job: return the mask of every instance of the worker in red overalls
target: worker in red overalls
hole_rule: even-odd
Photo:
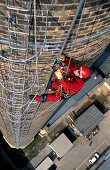
[[[53,91],[53,93],[47,94],[43,94],[40,96],[38,96],[30,95],[30,99],[31,99],[35,98],[37,101],[42,102],[56,101],[59,100],[69,97],[72,95],[76,94],[84,85],[85,81],[83,80],[87,78],[90,76],[90,70],[89,68],[84,66],[85,67],[80,67],[80,68],[73,63],[70,59],[71,58],[65,57],[63,60],[63,64],[67,66],[69,66],[69,71],[66,76],[67,77],[63,76],[64,72],[62,68],[59,69],[55,72],[54,73],[57,78],[53,83],[52,81],[51,87],[51,91]]]

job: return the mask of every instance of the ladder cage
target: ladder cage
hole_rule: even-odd
[[[8,31],[21,34],[27,34],[28,36],[29,32],[29,20],[25,19],[21,19],[14,15],[13,17],[9,16],[8,19]]]
[[[21,0],[6,0],[6,7],[11,10],[25,11],[29,11],[31,9],[32,1],[33,0],[25,0],[27,1]]]
[[[1,77],[2,81],[0,82],[2,86],[2,99],[4,102],[4,108],[7,114],[8,122],[10,125],[12,133],[16,148],[18,149],[23,141],[25,136],[28,135],[31,125],[36,113],[36,111],[39,107],[39,103],[29,100],[29,94],[30,94],[36,91],[36,88],[39,88],[39,92],[43,92],[45,84],[39,84],[39,80],[37,76],[38,75],[37,62],[39,61],[40,55],[39,55],[43,50],[46,51],[45,46],[47,42],[48,17],[49,16],[48,9],[41,9],[40,6],[36,12],[37,18],[28,17],[24,14],[30,14],[32,7],[33,0],[5,0],[7,9],[9,9],[8,24],[9,39],[9,43],[3,48],[1,44],[1,60],[10,64],[2,65],[2,75]],[[40,31],[39,26],[43,24],[45,29],[44,28],[43,35]],[[37,51],[36,53],[35,46],[35,39],[36,37]],[[33,62],[36,67],[36,70],[32,68]],[[36,27],[36,36],[34,30]],[[2,77],[5,72],[5,78]],[[24,15],[18,15],[22,13]],[[34,24],[36,19],[36,25]]]

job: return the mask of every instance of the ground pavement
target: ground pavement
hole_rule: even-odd
[[[89,166],[89,162],[88,161],[90,157],[94,152],[99,151],[97,152],[102,153],[110,144],[110,110],[104,115],[106,116],[104,120],[99,124],[100,131],[91,139],[92,143],[90,146],[90,141],[89,141],[84,137],[80,137],[73,143],[73,147],[60,161],[56,160],[55,162],[58,170],[84,170]]]

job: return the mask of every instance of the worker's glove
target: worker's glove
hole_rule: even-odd
[[[63,77],[59,68],[55,73],[56,77],[60,80],[64,78]]]
[[[65,60],[65,56],[63,55],[61,55],[59,59],[59,62],[64,62]]]
[[[60,66],[60,71],[63,76],[64,73],[64,67],[62,66]]]

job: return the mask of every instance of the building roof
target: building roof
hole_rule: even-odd
[[[58,156],[61,157],[65,155],[72,147],[73,145],[70,141],[63,132],[57,139],[52,142],[50,146],[53,150],[54,151],[55,151]]]
[[[51,166],[53,163],[53,162],[48,156],[47,158],[43,160],[43,162],[34,170],[48,170]]]
[[[74,125],[80,133],[81,133],[85,136],[86,136],[100,123],[104,118],[104,116],[100,110],[93,104],[94,105],[92,105],[79,117],[78,117],[74,123]]]
[[[101,75],[106,77],[110,72],[110,65],[109,67],[110,59],[110,43],[107,48],[102,52],[104,53],[101,53],[100,57],[98,57],[96,61],[95,61],[93,65],[94,67]]]

